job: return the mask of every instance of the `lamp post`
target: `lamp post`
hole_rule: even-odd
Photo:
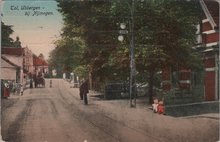
[[[129,34],[130,44],[130,81],[129,85],[130,99],[130,107],[136,107],[136,75],[135,77],[136,73],[135,59],[134,48],[134,0],[132,0],[132,2],[131,6],[129,5],[130,14],[129,25],[129,31],[125,30],[126,26],[125,23],[121,23],[120,26],[121,30],[119,31],[120,35],[118,36],[118,40],[121,41],[125,40],[124,39],[123,34]],[[133,102],[133,97],[134,99],[134,105]]]

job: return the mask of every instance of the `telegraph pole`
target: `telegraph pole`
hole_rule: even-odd
[[[130,75],[130,95],[131,99],[130,97],[131,104],[130,102],[130,107],[136,107],[136,75],[135,77],[136,73],[135,57],[134,48],[134,0],[132,0],[132,3],[130,9],[130,13],[131,11],[130,16],[131,14],[130,23],[130,33],[131,37],[130,46],[130,64],[131,68]],[[132,100],[132,96],[134,99],[134,104],[133,106]]]

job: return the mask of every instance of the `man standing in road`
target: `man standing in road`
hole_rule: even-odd
[[[84,99],[84,104],[87,105],[88,103],[87,93],[89,93],[89,89],[88,80],[87,81],[86,79],[80,87],[80,98],[83,99]]]
[[[84,82],[80,85],[79,90],[80,99],[83,100],[83,84]]]

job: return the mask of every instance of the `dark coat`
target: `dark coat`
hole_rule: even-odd
[[[87,81],[83,82],[83,83],[80,87],[80,92],[85,93],[89,93],[89,90],[88,81]]]

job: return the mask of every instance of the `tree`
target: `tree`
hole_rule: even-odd
[[[2,47],[5,46],[9,46],[13,45],[13,39],[9,36],[15,31],[12,30],[12,26],[6,25],[5,26],[4,22],[1,22],[2,30],[2,41],[1,39],[2,43]]]
[[[114,66],[117,67],[112,59],[113,52],[116,53],[115,49],[118,43],[117,39],[117,35],[118,35],[115,23],[116,19],[110,15],[109,10],[111,7],[111,2],[99,1],[94,2],[90,1],[76,2],[78,1],[73,1],[69,2],[59,2],[59,6],[62,7],[60,10],[65,15],[64,20],[65,24],[63,32],[63,35],[71,37],[78,36],[85,40],[86,46],[85,51],[84,49],[82,64],[87,64],[92,75],[100,77],[103,81],[107,79],[112,72]],[[111,28],[114,27],[114,29]],[[111,39],[114,38],[114,40]]]
[[[136,46],[137,65],[137,69],[140,74],[146,74],[146,69],[148,73],[149,92],[150,98],[150,103],[152,100],[154,79],[155,73],[159,71],[165,66],[169,68],[177,69],[178,66],[185,66],[192,67],[192,65],[189,61],[195,62],[192,57],[196,57],[191,47],[195,44],[195,40],[196,24],[199,24],[200,13],[199,3],[196,1],[186,2],[188,1],[161,0],[163,1],[147,1],[142,5],[147,5],[149,7],[143,11],[139,10],[138,13],[142,15],[145,20],[141,21],[141,19],[137,17],[135,19],[136,24],[135,28]],[[141,9],[141,5],[137,5],[138,9]],[[141,43],[139,48],[138,43]]]
[[[54,68],[58,70],[62,71],[57,73],[60,74],[64,72],[69,73],[73,71],[79,64],[80,60],[81,60],[82,48],[84,48],[84,42],[79,39],[75,38],[71,39],[67,37],[65,37],[55,42],[56,46],[54,50],[51,51],[49,58],[49,65],[54,67]]]
[[[4,22],[1,22],[2,30],[2,37],[1,41],[2,43],[2,47],[19,47],[19,48],[21,47],[21,43],[19,38],[17,35],[16,40],[15,42],[10,36],[14,33],[12,32],[14,32],[12,28],[14,26],[9,25],[5,25]]]
[[[170,67],[175,70],[180,66],[190,68],[194,68],[202,62],[197,55],[192,49],[196,41],[196,26],[199,22],[201,17],[201,13],[198,1],[183,1],[165,0],[157,1],[151,0],[153,1],[145,1],[142,3],[136,1],[135,6],[136,16],[134,13],[134,17],[135,27],[134,27],[136,54],[135,52],[137,70],[143,77],[147,70],[148,75],[149,91],[150,99],[149,97],[149,102],[152,102],[153,89],[154,79],[154,75],[164,67]],[[123,15],[124,8],[120,8],[115,11]],[[126,1],[122,1],[121,3]]]
[[[152,102],[153,87],[154,77],[155,73],[162,69],[164,67],[169,67],[175,70],[179,67],[195,68],[195,64],[197,65],[201,63],[201,61],[192,48],[196,42],[196,25],[198,24],[201,17],[199,3],[196,1],[189,1],[191,2],[184,1],[164,0],[159,1],[155,1],[146,3],[154,9],[146,12],[149,12],[154,18],[149,17],[149,15],[146,16],[147,21],[143,27],[148,31],[144,33],[139,31],[142,35],[142,37],[148,37],[147,40],[139,39],[143,42],[150,44],[150,46],[147,46],[147,49],[141,49],[138,56],[142,59],[149,61],[147,62],[140,62],[139,66],[141,66],[148,70],[149,76],[149,88],[150,102]],[[146,50],[147,50],[145,54],[141,53]],[[142,63],[147,63],[143,65]],[[138,38],[141,36],[137,36]]]
[[[149,84],[150,101],[152,101],[152,92],[155,73],[162,69],[165,66],[175,68],[178,66],[188,66],[192,67],[189,61],[197,61],[198,59],[191,47],[195,44],[195,25],[199,23],[200,9],[198,1],[194,0],[188,1],[164,0],[157,1],[155,0],[148,0],[146,1],[135,1],[134,10],[134,25],[135,45],[135,50],[136,66],[137,70],[140,75],[147,76],[146,80]],[[64,24],[63,35],[69,37],[81,37],[85,42],[86,47],[84,49],[82,62],[89,67],[89,70],[93,76],[100,77],[104,81],[112,78],[112,73],[117,72],[123,80],[129,73],[129,36],[125,39],[123,43],[119,43],[117,39],[119,27],[119,23],[124,22],[129,26],[131,5],[131,0],[125,1],[116,1],[118,0],[108,1],[103,0],[97,1],[91,1],[59,1],[59,11],[64,15]]]

